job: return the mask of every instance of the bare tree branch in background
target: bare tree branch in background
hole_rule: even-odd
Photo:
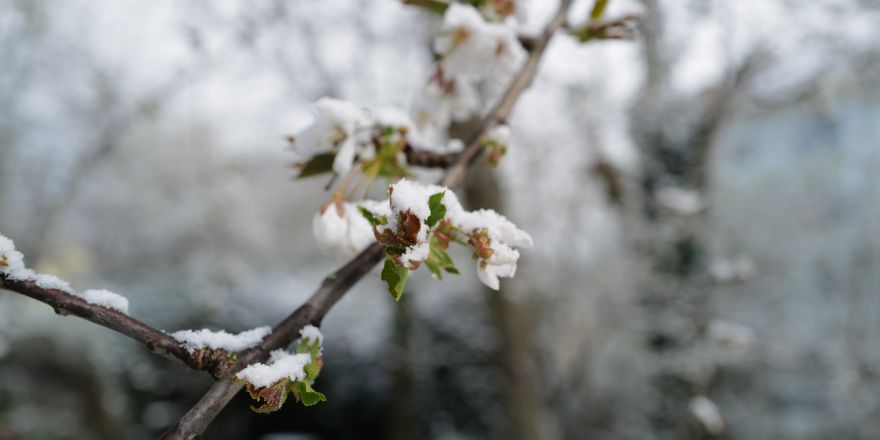
[[[64,217],[64,213],[75,199],[87,177],[109,156],[119,148],[121,140],[140,120],[144,113],[155,113],[178,92],[189,83],[187,72],[178,72],[152,92],[137,102],[109,117],[99,129],[94,146],[78,158],[69,175],[61,193],[48,202],[44,212],[36,219],[34,243],[26,253],[34,261],[39,261],[41,257],[51,249],[53,233],[57,225]]]

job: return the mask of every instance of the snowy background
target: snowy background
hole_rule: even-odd
[[[478,283],[465,254],[455,255],[463,274],[439,283],[419,272],[401,303],[395,305],[374,273],[366,277],[324,320],[325,368],[315,385],[329,401],[307,410],[290,403],[276,415],[253,415],[240,395],[207,433],[207,438],[320,439],[838,438],[871,439],[880,437],[880,201],[880,3],[869,0],[620,0],[611,2],[608,16],[642,13],[639,41],[580,44],[565,35],[553,41],[534,87],[524,95],[511,121],[515,142],[496,171],[472,178],[461,193],[473,206],[494,206],[534,236],[536,247],[523,252],[517,277],[491,293]],[[311,233],[311,218],[326,197],[324,177],[294,182],[284,138],[307,124],[313,100],[330,95],[369,105],[411,106],[432,69],[431,41],[440,19],[394,0],[188,1],[0,0],[0,233],[13,239],[35,270],[61,275],[79,289],[104,287],[127,296],[131,314],[166,331],[206,327],[236,332],[277,322],[302,302],[340,261],[319,255]],[[0,292],[0,439],[153,438],[182,414],[211,383],[207,376],[154,356],[130,340],[15,294]],[[540,30],[557,2],[531,0],[523,32]],[[572,22],[583,21],[592,3],[582,0],[571,13]]]

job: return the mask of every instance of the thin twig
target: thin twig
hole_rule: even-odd
[[[454,162],[457,154],[453,153],[447,154],[437,153],[422,149],[415,148],[408,143],[403,150],[406,160],[409,165],[427,168],[446,168]]]
[[[355,284],[381,260],[383,253],[383,245],[374,243],[340,269],[324,279],[321,286],[307,301],[273,329],[260,346],[242,353],[237,361],[220,374],[229,377],[248,364],[265,360],[271,350],[289,346],[297,337],[299,330],[307,324],[318,325],[326,314],[345,294]],[[563,0],[559,9],[540,37],[536,40],[525,65],[516,76],[499,102],[480,123],[469,139],[466,147],[438,183],[452,188],[461,183],[467,170],[482,151],[482,139],[491,128],[507,120],[519,98],[532,82],[536,74],[546,47],[556,31],[564,25],[572,0]],[[197,439],[243,385],[227,378],[216,382],[202,398],[172,427],[160,439]]]
[[[206,371],[219,379],[220,373],[226,370],[235,357],[232,353],[222,350],[197,350],[191,353],[175,338],[145,323],[116,310],[88,303],[82,299],[61,290],[42,288],[32,281],[9,280],[0,274],[0,288],[24,295],[51,306],[59,316],[73,315],[115,331],[142,343],[151,351],[168,358],[181,361],[192,369]]]

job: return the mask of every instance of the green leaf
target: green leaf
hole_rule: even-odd
[[[432,236],[430,244],[430,250],[428,258],[423,262],[436,279],[442,279],[442,271],[449,273],[455,274],[459,273],[452,259],[444,249],[442,244],[436,237]]]
[[[363,207],[358,207],[362,215],[371,225],[376,226],[382,225],[387,223],[387,219],[383,217],[376,217],[372,212],[367,209]]]
[[[442,201],[445,192],[440,192],[429,197],[428,202],[430,210],[430,214],[426,221],[427,227],[432,227],[446,215],[447,210]]]
[[[591,11],[590,18],[594,21],[600,19],[602,16],[608,3],[608,0],[596,0],[593,7]]]
[[[312,406],[320,402],[326,401],[326,396],[323,394],[314,390],[311,385],[305,382],[296,382],[297,392],[296,394],[300,401],[306,406]]]
[[[335,153],[324,153],[313,156],[308,162],[303,165],[299,175],[296,177],[299,179],[332,171],[333,164],[335,159]]]
[[[429,254],[429,258],[424,261],[424,264],[436,279],[442,279],[442,268],[435,262],[431,258]]]
[[[378,176],[382,177],[389,180],[395,180],[398,178],[409,177],[410,174],[407,168],[397,163],[393,160],[383,160],[378,172]]]
[[[442,15],[449,6],[448,3],[441,0],[404,0],[404,4],[418,6],[425,8],[435,13]]]
[[[396,301],[400,299],[403,293],[406,282],[409,274],[409,270],[403,266],[398,267],[390,258],[386,258],[384,266],[381,273],[381,279],[387,283],[389,292]]]

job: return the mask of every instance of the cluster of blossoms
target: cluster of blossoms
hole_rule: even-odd
[[[422,152],[444,159],[462,150],[462,142],[448,137],[450,124],[478,116],[484,107],[485,84],[507,83],[527,55],[510,23],[522,13],[518,0],[485,0],[462,2],[434,0],[419,3],[444,14],[442,29],[432,45],[439,59],[427,86],[410,113],[392,109],[369,109],[340,99],[324,98],[316,102],[313,123],[290,138],[300,178],[330,172],[341,179],[329,201],[320,207],[313,220],[313,229],[320,251],[343,258],[352,257],[376,241],[384,246],[386,259],[381,275],[395,299],[401,297],[409,272],[424,265],[438,279],[445,273],[459,273],[447,251],[453,241],[472,249],[479,279],[492,289],[500,289],[499,278],[514,277],[520,253],[515,249],[532,247],[532,238],[504,217],[491,210],[465,211],[452,191],[445,187],[419,184],[405,178],[414,176],[408,166],[433,166],[410,157]],[[313,334],[316,330],[305,333],[295,353],[275,351],[267,364],[250,365],[235,376],[247,384],[251,396],[264,404],[254,410],[262,412],[277,410],[290,393],[308,405],[325,399],[310,387],[321,367],[320,338]],[[479,142],[490,165],[497,165],[510,143],[510,128],[501,125],[493,127]],[[378,177],[391,182],[387,201],[363,200]],[[190,344],[202,343],[203,334],[183,334]]]
[[[521,10],[513,0],[501,1],[485,1],[476,6],[465,4],[453,3],[446,10],[441,31],[434,41],[434,50],[440,57],[434,73],[428,82],[413,111],[413,117],[428,139],[441,139],[452,121],[463,121],[479,113],[483,101],[479,95],[480,84],[487,80],[505,83],[522,63],[527,55],[519,41],[514,27],[501,23],[508,18],[518,14]]]
[[[498,290],[500,277],[514,277],[519,254],[514,248],[529,248],[532,244],[531,237],[503,216],[492,210],[465,211],[454,193],[447,188],[434,185],[424,185],[403,178],[389,187],[389,199],[384,201],[365,200],[356,203],[337,201],[329,203],[315,216],[313,223],[315,235],[321,249],[343,257],[350,257],[364,249],[376,239],[386,247],[388,259],[397,268],[415,270],[425,263],[433,274],[439,278],[442,271],[458,273],[445,251],[451,241],[472,247],[477,264],[477,272],[480,280],[489,287]]]
[[[446,250],[452,241],[472,248],[479,279],[490,288],[497,290],[500,286],[499,277],[511,277],[515,275],[519,253],[515,248],[528,248],[532,246],[532,238],[503,216],[492,210],[465,211],[454,193],[447,188],[434,185],[424,185],[404,179],[390,186],[388,202],[372,203],[372,209],[362,208],[362,213],[370,222],[377,240],[385,246],[387,259],[383,273],[383,277],[397,298],[402,292],[403,285],[392,286],[387,278],[400,279],[404,282],[408,271],[417,269],[424,263],[434,276],[439,278],[443,272],[458,273]]]
[[[353,168],[355,163],[361,163],[362,170],[373,177],[380,175],[387,177],[393,177],[403,172],[401,165],[406,161],[402,155],[405,148],[412,145],[419,145],[414,125],[405,113],[390,108],[366,109],[346,101],[330,98],[323,98],[315,103],[315,117],[312,124],[291,138],[292,148],[297,166],[301,168],[301,177],[332,171],[338,175],[347,175]]]

